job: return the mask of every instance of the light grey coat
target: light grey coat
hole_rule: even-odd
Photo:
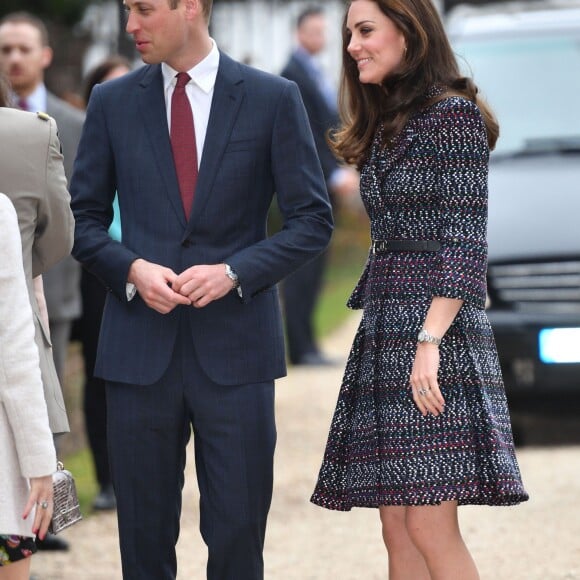
[[[82,312],[82,301],[80,284],[81,274],[81,266],[70,254],[53,267],[44,277],[44,288],[51,325],[55,321],[71,321],[79,317]],[[66,177],[69,183],[72,175],[73,165],[81,135],[84,121],[84,113],[76,109],[51,93],[47,93],[47,113],[56,120],[58,132],[64,158],[64,167]]]
[[[0,107],[0,190],[10,198],[17,212],[22,240],[22,251],[27,284],[33,311],[36,330],[36,342],[38,347],[45,395],[52,431],[56,433],[69,430],[61,388],[55,370],[48,331],[41,322],[38,306],[33,290],[32,278],[47,271],[50,267],[69,254],[73,244],[74,221],[70,208],[70,197],[67,189],[62,157],[55,121],[36,114]]]
[[[33,513],[24,521],[22,515],[29,493],[28,478],[51,475],[56,469],[56,455],[49,424],[46,404],[43,396],[38,351],[34,342],[34,328],[32,311],[27,293],[17,215],[9,199],[0,193],[0,246],[2,250],[2,259],[0,263],[0,534],[32,536]]]

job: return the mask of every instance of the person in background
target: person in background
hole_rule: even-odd
[[[297,87],[285,79],[247,67],[221,53],[209,33],[212,0],[125,0],[128,31],[147,66],[93,88],[71,184],[72,206],[76,221],[74,255],[108,287],[94,374],[106,380],[109,449],[116,499],[124,580],[170,580],[177,576],[176,554],[187,443],[193,431],[197,476],[200,492],[200,530],[208,548],[207,575],[210,580],[261,580],[264,574],[263,549],[272,492],[275,439],[274,380],[286,373],[284,343],[276,284],[289,273],[325,249],[332,233],[332,213],[307,118]],[[268,237],[267,216],[275,193],[283,216],[283,229]],[[121,243],[112,239],[108,233],[117,194],[123,229]]]
[[[348,361],[312,502],[325,508],[346,511],[354,507],[378,507],[389,563],[390,580],[478,579],[476,566],[459,530],[458,505],[513,505],[527,500],[515,454],[507,402],[491,327],[485,313],[487,250],[486,234],[489,152],[498,137],[498,124],[471,79],[461,76],[438,14],[430,0],[351,0],[343,24],[343,79],[341,89],[344,125],[334,138],[334,149],[348,163],[355,163],[361,170],[361,194],[371,221],[372,250],[364,272],[348,304],[365,310]]]
[[[49,413],[51,430],[56,434],[67,432],[69,428],[60,382],[56,373],[51,345],[46,305],[43,293],[41,276],[63,257],[69,255],[72,246],[74,226],[56,123],[46,113],[29,114],[9,107],[8,90],[4,75],[0,72],[0,143],[11,143],[0,156],[0,190],[10,198],[17,212],[21,234],[27,284],[36,330],[35,337],[39,353],[45,397]]]
[[[78,335],[82,345],[85,373],[83,404],[86,431],[93,459],[99,491],[92,504],[93,510],[112,510],[116,508],[116,501],[110,471],[106,429],[107,420],[105,380],[94,375],[98,339],[107,291],[102,282],[84,267],[81,279],[82,309],[82,317],[77,321]],[[93,68],[86,77],[84,91],[84,103],[88,103],[92,90],[96,85],[126,74],[131,70],[130,62],[122,56],[111,56]],[[110,236],[117,241],[121,241],[121,229],[117,201],[115,201],[114,219],[109,229]]]
[[[48,91],[44,84],[44,71],[50,65],[52,58],[47,29],[42,20],[26,12],[10,13],[0,20],[0,69],[6,76],[12,88],[14,102],[20,109],[35,112],[46,112],[58,123],[60,143],[64,157],[65,174],[69,180],[82,126],[84,115]],[[64,384],[65,363],[72,323],[81,313],[80,276],[80,265],[68,254],[43,275],[43,281],[49,318],[52,349],[56,370],[60,383]],[[62,538],[48,534],[44,542],[39,542],[39,548],[49,550],[68,550],[68,543]]]
[[[336,91],[324,72],[317,58],[326,46],[326,18],[322,7],[314,6],[305,9],[299,14],[296,24],[296,35],[297,45],[281,74],[298,85],[308,116],[328,190],[335,209],[339,206],[339,199],[353,197],[358,191],[358,173],[352,168],[338,162],[327,141],[328,132],[339,126]],[[285,279],[282,285],[283,304],[288,343],[289,362],[296,365],[322,365],[333,364],[332,360],[322,353],[316,341],[313,319],[318,298],[322,287],[328,256],[327,251],[300,268]]]
[[[62,149],[66,176],[69,181],[85,115],[47,90],[44,81],[44,72],[51,64],[52,56],[47,29],[42,20],[26,12],[9,13],[0,20],[0,67],[11,84],[15,103],[21,110],[46,112],[57,121]],[[43,276],[44,288],[49,316],[52,345],[58,377],[63,385],[69,339],[73,321],[81,315],[80,266],[71,256],[66,256]],[[65,547],[63,538],[51,538],[55,547]]]
[[[42,376],[51,428],[55,434],[67,432],[69,428],[60,382],[56,373],[50,338],[47,310],[41,276],[63,257],[69,255],[73,240],[74,221],[71,210],[59,138],[55,121],[44,113],[26,114],[10,107],[9,88],[4,76],[0,71],[0,142],[11,144],[0,156],[0,188],[11,200],[17,212],[21,234],[26,277],[36,328],[35,338],[39,351]]]
[[[0,157],[0,190],[7,193],[0,195],[0,246],[3,250],[0,265],[0,419],[0,546],[0,579],[20,580],[28,577],[30,563],[25,559],[36,550],[34,535],[44,539],[52,513],[52,473],[56,468],[56,456],[51,433],[67,432],[69,428],[60,385],[54,366],[41,275],[62,257],[71,252],[74,224],[55,121],[43,114],[34,115],[9,108],[8,87],[4,76],[0,72],[0,142],[11,144]]]

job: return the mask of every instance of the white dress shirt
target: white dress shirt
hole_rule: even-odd
[[[161,66],[163,77],[168,126],[171,132],[171,105],[173,92],[176,84],[176,75],[180,72],[187,72],[191,78],[185,88],[191,106],[194,122],[197,149],[198,169],[201,162],[214,90],[219,64],[219,53],[216,43],[212,40],[212,48],[207,56],[189,71],[177,71],[164,62]]]
[[[212,47],[208,55],[189,71],[177,71],[164,62],[161,66],[163,78],[164,91],[169,132],[171,131],[171,105],[173,92],[176,84],[176,75],[180,72],[187,72],[191,78],[186,87],[186,91],[192,110],[196,141],[198,169],[200,165],[206,136],[214,89],[219,66],[219,52],[215,41],[211,39]],[[135,286],[131,283],[126,283],[126,290],[127,299],[131,301],[136,292]]]
[[[29,96],[25,98],[27,105],[27,110],[31,112],[47,112],[47,91],[46,87],[43,83],[39,83],[33,92]],[[14,104],[17,104],[19,99],[18,95],[13,94],[13,98]]]

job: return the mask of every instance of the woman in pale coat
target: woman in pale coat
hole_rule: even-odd
[[[0,580],[24,580],[29,578],[30,561],[28,557],[35,551],[34,535],[45,536],[53,511],[53,491],[51,474],[55,471],[56,457],[41,380],[38,351],[34,338],[35,332],[23,267],[21,241],[16,213],[10,201],[4,194],[0,194],[0,245],[2,256],[0,263],[0,530]]]

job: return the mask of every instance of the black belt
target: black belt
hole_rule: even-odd
[[[439,251],[441,246],[440,242],[433,240],[372,240],[370,251],[374,254],[376,253],[395,252],[404,252],[408,251],[413,252],[434,252]]]

